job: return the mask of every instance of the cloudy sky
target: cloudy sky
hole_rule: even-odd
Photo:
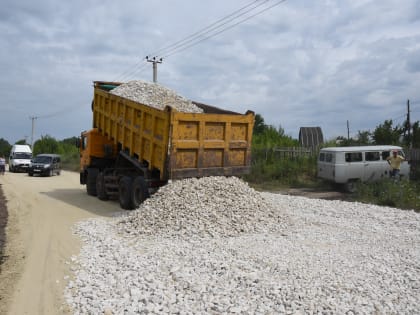
[[[49,134],[59,140],[77,135],[91,127],[90,103],[93,95],[92,82],[96,80],[125,81],[137,79],[152,81],[152,65],[143,60],[146,55],[164,57],[163,63],[158,65],[158,82],[190,99],[243,113],[249,110],[262,114],[267,124],[282,126],[287,134],[297,138],[300,126],[320,126],[326,139],[347,135],[347,119],[353,136],[360,130],[372,130],[386,119],[392,119],[397,123],[404,123],[408,98],[411,103],[411,120],[420,120],[420,1],[416,0],[290,0],[282,2],[273,0],[235,0],[229,1],[157,0],[153,1],[135,0],[116,1],[78,0],[67,1],[45,0],[3,0],[0,12],[0,137],[12,143],[26,137],[30,144],[32,132],[32,121],[29,117],[35,117],[34,140]],[[191,38],[184,46],[172,46],[179,41],[228,16],[234,12],[241,13],[240,17],[221,20],[225,24],[201,36]],[[210,38],[205,38],[215,33],[220,33]],[[262,14],[251,17],[264,9]]]

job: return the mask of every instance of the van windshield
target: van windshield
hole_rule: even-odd
[[[31,153],[23,152],[14,152],[13,157],[15,159],[30,159],[32,158],[32,154]]]
[[[44,163],[48,164],[51,163],[52,157],[46,156],[38,156],[32,161],[35,163],[41,163],[45,164]]]

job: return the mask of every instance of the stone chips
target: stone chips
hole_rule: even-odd
[[[255,233],[263,231],[269,231],[280,230],[284,224],[284,218],[280,217],[278,212],[257,192],[241,180],[235,177],[206,177],[199,179],[192,178],[172,182],[162,188],[154,195],[143,203],[139,209],[120,220],[119,225],[120,229],[132,235],[161,235],[175,237],[185,237],[194,235],[203,236],[233,236],[245,233]]]
[[[179,95],[174,91],[158,84],[138,80],[134,80],[122,84],[109,92],[111,93],[155,108],[162,110],[167,106],[169,106],[180,112],[191,113],[201,113],[204,111],[195,105],[189,100]]]
[[[74,314],[328,314],[420,314],[420,215],[415,212],[357,203],[311,199],[268,193],[258,193],[236,178],[212,177],[199,179],[189,179],[170,183],[148,200],[137,211],[120,213],[113,219],[93,219],[80,222],[73,229],[85,242],[79,255],[68,262],[73,273],[65,289],[65,299]]]

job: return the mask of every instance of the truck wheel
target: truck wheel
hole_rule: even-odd
[[[96,186],[96,179],[99,172],[99,170],[95,168],[89,168],[87,171],[87,179],[86,184],[87,194],[92,196],[96,196],[97,195]]]
[[[120,180],[119,185],[119,200],[121,208],[125,209],[126,210],[133,210],[134,206],[132,198],[132,190],[133,182],[131,178],[127,176],[123,176]]]
[[[103,172],[99,172],[96,179],[96,185],[97,197],[101,200],[108,200],[108,196],[106,192]]]
[[[137,176],[139,177],[136,177],[133,183],[132,192],[132,199],[134,208],[138,208],[143,201],[149,197],[149,193],[148,188],[146,182],[142,176]]]

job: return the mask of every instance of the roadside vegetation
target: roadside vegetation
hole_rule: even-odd
[[[360,183],[357,185],[356,192],[351,198],[357,201],[376,204],[378,205],[394,207],[402,209],[413,209],[420,213],[420,186],[418,181],[406,181],[408,180],[395,181],[387,179],[373,183]]]

